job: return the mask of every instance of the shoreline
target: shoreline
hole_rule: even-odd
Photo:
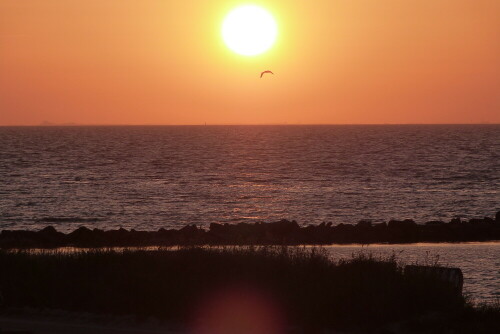
[[[500,241],[500,210],[493,218],[472,219],[465,221],[456,218],[447,223],[442,221],[430,221],[420,225],[412,220],[392,220],[388,222],[374,224],[369,221],[361,221],[356,224],[341,224],[323,223],[316,225],[301,226],[295,221],[283,220],[268,223],[260,222],[253,223],[225,224],[212,223],[207,230],[196,225],[187,225],[179,229],[168,229],[161,228],[157,231],[141,231],[133,229],[104,230],[82,226],[69,233],[63,233],[50,226],[39,231],[19,230],[2,230],[0,234],[0,249],[32,248],[49,249],[69,247],[78,248],[113,247],[158,247],[181,246],[280,245],[288,246],[305,245],[362,245],[385,244],[448,243],[481,242],[491,242]]]
[[[285,245],[257,245],[233,244],[213,245],[209,244],[189,245],[185,246],[181,245],[165,246],[119,246],[85,247],[67,246],[52,248],[16,248],[0,249],[7,252],[28,251],[31,253],[44,252],[59,252],[63,253],[82,252],[89,252],[101,248],[107,251],[121,252],[124,251],[155,251],[170,250],[174,251],[186,247],[197,247],[211,249],[238,247],[244,248],[247,247],[262,247],[271,246],[282,247],[315,248],[317,247],[325,249],[334,248],[344,248],[360,247],[369,250],[374,248],[398,246],[405,246],[422,247],[435,246],[450,247],[458,245],[485,246],[500,246],[500,240],[491,240],[492,241],[450,242],[428,242],[406,243],[382,243],[362,244],[358,243],[342,244],[307,244]]]

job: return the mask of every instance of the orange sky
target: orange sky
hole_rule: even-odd
[[[335,123],[500,123],[500,0],[286,0],[264,1],[206,0],[0,0],[0,125],[30,125],[44,122],[90,124],[190,124]],[[277,43],[269,52],[259,56],[247,57],[236,55],[224,46],[220,32],[221,20],[231,8],[244,3],[260,4],[271,11],[277,20],[280,30]],[[259,71],[271,69],[276,74],[259,80]]]

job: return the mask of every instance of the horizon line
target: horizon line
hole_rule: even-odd
[[[388,125],[500,125],[500,122],[479,122],[477,123],[215,123],[211,124],[203,123],[191,123],[157,124],[146,123],[142,124],[129,124],[107,123],[68,123],[30,124],[0,124],[0,127],[77,127],[94,126],[98,127],[101,126],[116,126],[114,127],[127,126],[358,126],[377,125],[381,126]]]

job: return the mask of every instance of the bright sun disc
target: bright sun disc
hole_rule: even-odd
[[[252,56],[260,54],[266,51],[273,46],[277,36],[277,25],[273,17],[269,12],[262,8],[254,5],[246,5],[234,9],[225,17],[222,27],[222,35],[225,43],[231,50],[238,54],[248,56]]]

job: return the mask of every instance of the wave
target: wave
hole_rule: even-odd
[[[45,217],[41,218],[35,220],[38,222],[50,222],[54,223],[69,222],[67,223],[74,222],[93,222],[100,221],[103,219],[92,217],[88,218],[78,217]]]

